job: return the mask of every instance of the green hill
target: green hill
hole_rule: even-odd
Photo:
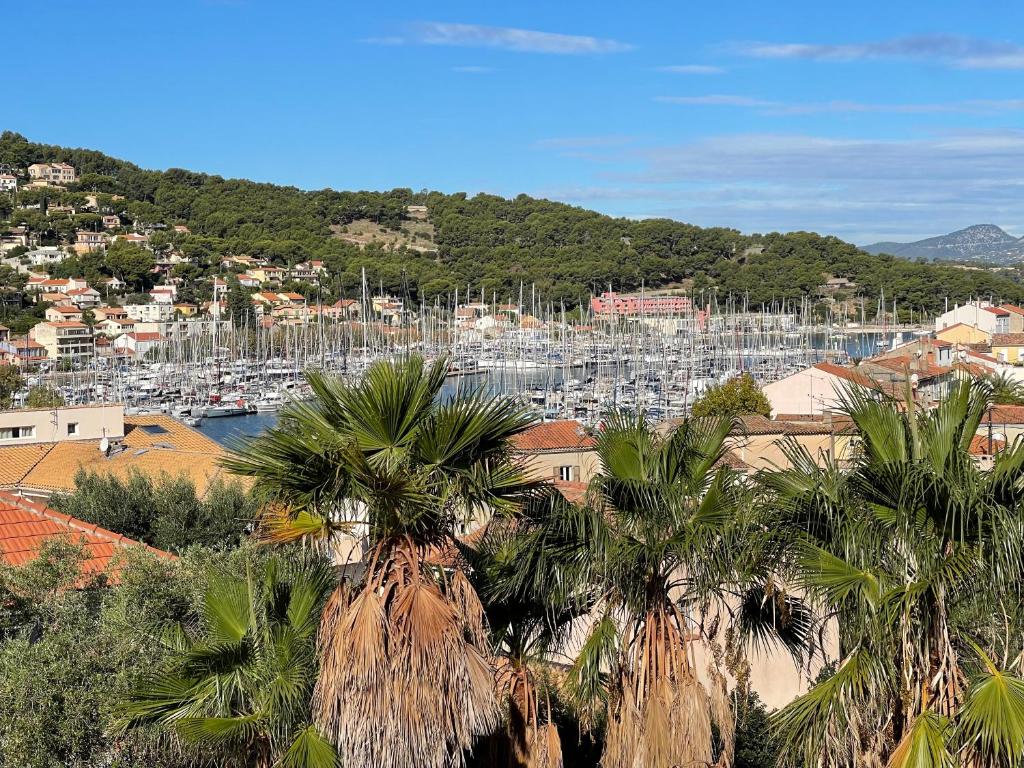
[[[881,290],[905,309],[940,311],[946,298],[961,302],[975,295],[1024,302],[1024,286],[995,272],[912,262],[890,256],[869,254],[836,238],[803,232],[745,235],[727,228],[702,228],[671,220],[629,220],[522,195],[513,199],[397,189],[385,192],[308,191],[181,170],[151,171],[91,150],[35,144],[15,133],[0,134],[0,163],[22,168],[36,161],[67,161],[77,168],[81,181],[66,193],[75,202],[93,193],[102,213],[113,212],[136,226],[187,224],[190,234],[168,232],[157,240],[162,247],[176,248],[189,257],[196,282],[218,270],[222,255],[249,255],[287,266],[311,259],[324,260],[332,275],[322,288],[328,296],[356,295],[363,268],[371,286],[428,300],[466,289],[503,298],[534,285],[539,298],[572,306],[611,286],[618,290],[680,286],[697,292],[716,286],[719,296],[745,297],[750,306],[806,296],[820,298],[820,287],[829,277],[845,277],[857,287],[841,290],[833,297],[865,296],[870,312]],[[45,218],[37,210],[20,210],[0,196],[0,222],[30,226],[44,243],[70,243],[75,228],[97,228],[96,212]],[[408,213],[409,206],[427,206],[426,215]],[[73,262],[67,268],[86,268]]]

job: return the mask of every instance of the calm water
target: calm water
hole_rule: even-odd
[[[554,368],[540,371],[525,371],[513,374],[492,372],[484,376],[471,376],[461,380],[449,379],[442,390],[442,398],[453,396],[460,385],[466,389],[481,386],[496,394],[502,391],[517,390],[521,391],[535,387],[544,388],[562,383],[562,369]],[[243,416],[205,419],[198,429],[217,442],[226,445],[234,438],[259,435],[267,428],[277,423],[278,413],[259,413]],[[891,335],[866,333],[850,335],[842,344],[851,357],[869,357],[878,353],[881,349],[875,344],[881,339],[891,342]],[[823,348],[829,343],[826,336],[818,336],[811,339],[812,348]],[[915,337],[908,333],[903,340],[910,341]]]
[[[277,422],[278,415],[274,413],[258,413],[241,416],[204,419],[198,429],[213,440],[225,445],[231,440],[241,437],[258,435]]]

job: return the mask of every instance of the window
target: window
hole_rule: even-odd
[[[140,428],[146,433],[151,435],[164,434],[168,434],[168,430],[161,425],[153,424],[148,425],[141,425]]]
[[[35,426],[16,426],[14,427],[0,427],[0,440],[34,437],[35,433]]]
[[[78,434],[78,422],[67,423],[67,433],[70,437]]]
[[[566,482],[571,482],[573,479],[573,465],[558,466],[558,480]]]

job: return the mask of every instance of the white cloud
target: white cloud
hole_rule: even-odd
[[[684,65],[672,65],[656,67],[656,71],[668,73],[683,74],[699,74],[703,75],[718,74],[723,74],[726,70],[722,67],[710,65],[692,64]]]
[[[775,43],[759,42],[735,44],[729,47],[734,52],[753,57],[768,59],[798,59],[828,61],[851,61],[881,59],[900,59],[931,60],[966,69],[1024,69],[1024,46],[1009,42],[948,35],[921,35],[870,42],[833,44],[807,43]]]
[[[506,27],[497,27],[458,23],[430,22],[418,22],[409,26],[406,35],[367,39],[363,42],[388,45],[415,44],[498,49],[519,52],[562,54],[600,54],[624,52],[634,49],[631,44],[615,40],[582,35],[574,35]]]
[[[1024,110],[1024,99],[1009,99],[969,100],[927,103],[871,103],[843,100],[835,100],[824,102],[788,103],[739,95],[713,94],[697,96],[660,96],[653,99],[658,102],[683,105],[740,107],[757,109],[767,115],[790,115],[824,113],[891,113],[914,114],[944,113],[989,114]]]
[[[859,244],[881,240],[910,240],[940,234],[978,222],[1024,222],[1024,130],[997,130],[925,135],[900,139],[858,139],[772,133],[719,136],[672,145],[595,148],[594,174],[574,187],[544,191],[548,196],[573,203],[597,205],[612,214],[630,216],[667,216],[706,226],[729,226],[748,232],[803,229],[838,235]],[[606,168],[628,169],[609,173]]]
[[[481,74],[486,74],[495,71],[490,67],[475,65],[467,65],[465,66],[456,66],[452,68],[453,71],[458,73]]]

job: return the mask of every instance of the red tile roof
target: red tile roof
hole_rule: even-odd
[[[0,557],[7,565],[20,565],[33,559],[46,541],[59,537],[67,537],[82,544],[89,555],[83,567],[85,573],[95,573],[105,570],[118,550],[132,546],[143,547],[160,556],[170,558],[170,554],[150,547],[92,524],[62,514],[44,506],[6,492],[0,492]]]
[[[1024,346],[1024,333],[1006,333],[1004,334],[993,334],[991,344],[992,347],[1001,346]]]
[[[574,504],[578,504],[582,502],[589,487],[588,483],[577,481],[563,481],[559,480],[554,482],[555,487],[567,501]]]
[[[1004,316],[1009,314],[1009,311],[1000,307],[995,307],[988,306],[980,308],[998,316]]]
[[[875,384],[871,379],[852,369],[832,363],[824,362],[813,365],[813,367],[821,371],[865,387],[875,388]]]
[[[561,420],[546,422],[533,426],[513,438],[512,443],[516,450],[526,452],[567,450],[582,449],[586,450],[594,447],[597,443],[585,430],[582,424],[575,420]]]
[[[1009,304],[1004,304],[1000,306],[1006,310],[1015,314],[1024,315],[1024,308],[1015,305]]]
[[[977,435],[972,438],[969,448],[969,454],[977,456],[989,456],[994,455],[1005,449],[1006,445],[1006,440],[994,438],[990,439],[987,435]]]
[[[983,425],[991,422],[997,424],[1024,424],[1024,406],[1016,405],[994,405],[988,412],[982,421]]]

